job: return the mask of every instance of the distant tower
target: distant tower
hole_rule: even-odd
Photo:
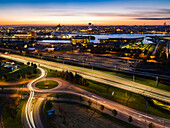
[[[165,21],[164,24],[165,27],[167,25]]]
[[[92,23],[88,23],[88,30],[90,30],[91,32],[92,28]]]
[[[165,21],[164,23],[164,27],[165,33],[167,30],[167,25]]]
[[[59,31],[61,28],[60,22],[59,25],[56,26],[56,31]]]

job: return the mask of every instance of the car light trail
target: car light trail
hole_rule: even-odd
[[[30,91],[30,95],[26,104],[25,110],[26,120],[29,127],[30,128],[36,128],[33,118],[33,115],[31,107],[32,108],[31,104],[32,106],[32,101],[34,97],[34,89],[32,88],[32,84],[36,81],[44,77],[46,74],[45,70],[39,67],[38,68],[41,72],[41,76],[40,76],[32,81],[28,83],[28,85],[27,86]]]

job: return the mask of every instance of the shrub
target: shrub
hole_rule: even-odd
[[[115,117],[117,115],[117,111],[114,109],[112,112],[112,113]]]
[[[129,116],[128,121],[131,122],[133,121],[132,116]]]

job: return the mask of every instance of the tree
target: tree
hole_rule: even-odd
[[[103,113],[104,107],[104,105],[101,105],[100,108]]]
[[[151,128],[155,128],[155,125],[153,123],[149,123],[148,127]]]
[[[37,66],[36,63],[35,65],[34,63],[33,66],[36,70]]]
[[[46,104],[45,105],[46,109],[50,110],[51,108],[52,110],[53,105],[51,101],[52,100],[47,100]]]
[[[88,99],[89,108],[91,106],[92,102],[89,100]]]
[[[76,73],[75,76],[75,83],[80,84],[82,80],[82,76]]]
[[[28,67],[30,64],[30,62],[27,62]]]
[[[36,68],[33,72],[35,75],[37,72]]]
[[[129,116],[128,121],[131,122],[133,121],[132,116]]]
[[[70,81],[74,81],[74,76],[72,72],[69,72],[69,79]]]
[[[112,113],[115,117],[117,115],[117,111],[114,109],[112,112]]]

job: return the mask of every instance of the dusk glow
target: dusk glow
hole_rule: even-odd
[[[170,0],[0,0],[0,118],[0,127],[7,128],[133,128],[137,127],[144,128],[170,128]]]
[[[162,25],[165,21],[168,25],[170,22],[170,7],[169,9],[170,1],[168,0],[161,0],[163,1],[155,0],[148,0],[150,1],[145,0],[141,1],[128,0],[109,0],[105,1],[99,0],[95,0],[91,1],[87,0],[80,1],[76,0],[56,1],[52,0],[44,1],[36,0],[24,1],[18,0],[18,1],[7,0],[0,2],[0,15],[1,19],[0,21],[0,25],[39,25],[55,25],[60,23],[64,25],[86,25],[89,21],[96,25],[145,25],[143,24],[150,25]]]

